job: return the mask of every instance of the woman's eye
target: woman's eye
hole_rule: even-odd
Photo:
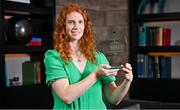
[[[72,21],[68,21],[69,24],[72,24],[74,22]]]
[[[75,22],[72,20],[68,20],[67,23],[69,24],[73,24]]]
[[[83,21],[79,21],[80,24],[84,22]]]

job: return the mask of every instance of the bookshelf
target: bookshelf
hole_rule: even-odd
[[[130,61],[133,67],[133,72],[135,77],[132,84],[130,92],[130,98],[134,99],[151,100],[159,101],[164,102],[180,102],[180,85],[177,83],[180,83],[180,75],[179,71],[180,51],[179,39],[180,31],[180,9],[178,5],[179,1],[177,0],[165,0],[163,9],[158,9],[157,1],[152,9],[147,4],[143,11],[138,12],[139,8],[142,2],[147,0],[129,0],[129,17],[130,47]],[[167,35],[161,30],[160,32],[160,28],[167,28],[171,31],[168,36],[169,40],[166,39]],[[156,0],[161,2],[164,0]],[[156,28],[155,30],[151,29],[152,28]],[[143,29],[143,34],[141,30],[141,29]],[[161,42],[161,44],[157,43]],[[161,38],[161,40],[158,39]]]
[[[55,21],[55,0],[43,0],[39,1],[33,0],[25,0],[30,2],[28,3],[22,2],[18,0],[12,0],[14,1],[6,0],[0,0],[0,109],[47,109],[52,108],[53,101],[50,89],[46,86],[45,81],[45,68],[43,64],[44,54],[47,50],[53,48],[52,39],[52,34]],[[34,83],[23,85],[23,82],[18,83],[18,85],[7,86],[7,74],[9,74],[7,70],[7,63],[10,64],[14,63],[20,59],[22,54],[27,54],[28,61],[33,65],[32,62],[36,62],[38,66],[36,69],[39,70],[40,74],[38,77],[38,83]],[[22,41],[16,41],[10,42],[9,38],[16,37],[22,35],[25,40],[27,33],[23,34],[23,32],[27,32],[28,28],[32,30],[31,34],[29,34],[30,40],[25,43]],[[12,62],[6,62],[10,60],[6,55],[10,55],[12,56],[17,55],[18,57],[16,61]],[[18,34],[14,27],[18,30],[17,25],[23,26],[21,27],[22,34]],[[30,21],[27,27],[25,26],[28,24],[20,24],[19,21],[25,20]],[[13,22],[14,26],[10,25],[10,19],[15,19],[13,18],[18,18],[18,20]],[[8,71],[9,70],[13,70],[16,65],[13,66],[9,67]],[[38,41],[32,41],[31,38],[38,38]],[[32,45],[27,45],[30,41]],[[7,33],[13,33],[11,36]],[[29,68],[25,65],[24,63],[24,67]],[[16,33],[12,31],[14,29]],[[28,72],[27,70],[24,71]]]

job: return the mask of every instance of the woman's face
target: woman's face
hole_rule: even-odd
[[[82,15],[80,13],[76,12],[72,12],[68,14],[67,13],[66,20],[66,24],[65,22],[66,26],[66,33],[70,36],[72,41],[78,40],[83,36],[85,24],[84,26],[84,19]]]

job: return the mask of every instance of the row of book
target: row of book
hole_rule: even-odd
[[[38,61],[30,61],[30,55],[28,54],[5,54],[5,75],[6,79],[5,81],[6,87],[17,86],[25,85],[40,84],[41,82],[41,71],[40,62]]]
[[[138,45],[141,46],[145,46],[143,47],[148,46],[170,46],[171,44],[171,30],[172,29],[163,27],[155,26],[142,26],[139,28],[139,32]]]
[[[155,78],[170,79],[171,77],[171,57],[169,56],[153,56],[141,54],[138,54],[137,57],[137,69],[136,76],[139,78]]]

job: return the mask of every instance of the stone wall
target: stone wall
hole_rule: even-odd
[[[73,3],[75,2],[80,4],[84,6],[88,11],[88,13],[93,24],[93,30],[95,35],[96,43],[97,41],[97,46],[99,50],[103,51],[109,60],[111,65],[120,65],[120,64],[128,61],[129,48],[129,44],[128,25],[128,0],[56,0],[56,14],[58,14],[63,5],[69,3]],[[117,80],[120,80],[119,76]]]

